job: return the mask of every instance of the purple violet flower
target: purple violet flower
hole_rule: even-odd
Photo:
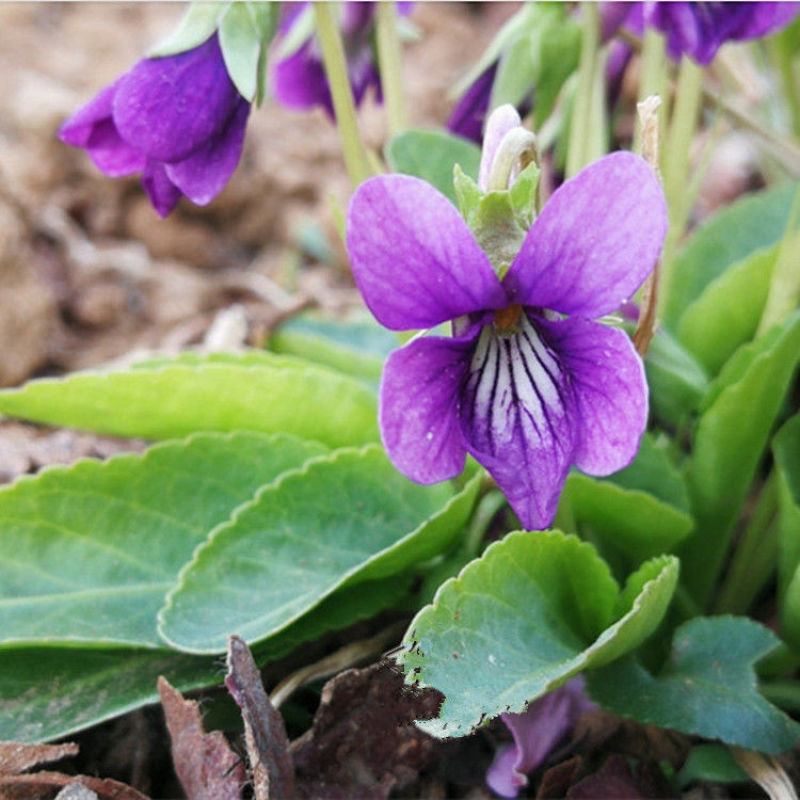
[[[458,476],[469,452],[488,470],[527,529],[544,528],[551,522],[571,464],[592,475],[606,475],[625,467],[634,457],[647,420],[648,404],[643,365],[626,334],[593,321],[617,308],[633,294],[654,267],[667,227],[665,203],[660,185],[644,159],[620,151],[601,159],[558,188],[528,231],[516,256],[500,280],[460,213],[440,192],[422,180],[404,175],[377,176],[361,184],[350,203],[347,224],[347,244],[356,283],[377,320],[392,330],[427,329],[452,320],[453,337],[421,336],[389,355],[380,386],[379,419],[384,446],[396,467],[413,481],[428,484]],[[509,105],[494,111],[487,129],[479,185],[485,191],[496,152],[502,150],[500,134],[513,135],[520,118]]]
[[[479,144],[482,142],[484,121],[488,111],[492,89],[499,62],[495,61],[473,82],[459,100],[452,112],[446,126],[450,132]]]
[[[514,744],[501,747],[486,775],[486,781],[490,788],[502,797],[515,798],[528,783],[527,775],[537,769],[545,760],[563,737],[584,714],[597,707],[584,693],[582,676],[577,676],[565,684],[533,702],[525,712],[519,714],[503,713],[500,717],[512,733]]]
[[[710,64],[721,46],[728,41],[740,41],[749,40],[775,33],[793,20],[797,14],[799,4],[795,2],[649,2],[628,3],[612,2],[603,3],[601,14],[604,33],[609,35],[622,26],[641,36],[645,25],[653,27],[665,34],[667,53],[677,61],[685,54],[701,65]]]
[[[270,87],[272,95],[279,104],[287,108],[305,111],[317,106],[323,106],[331,120],[335,120],[335,113],[319,46],[315,36],[311,36],[295,51],[286,57],[272,63],[270,70]],[[340,23],[350,83],[356,105],[361,103],[370,87],[374,87],[377,100],[382,101],[380,77],[373,56],[372,39],[375,10],[375,2],[347,2],[340,5]],[[289,12],[282,22],[278,41],[287,35],[310,4],[304,2],[285,5]],[[400,14],[409,14],[413,3],[401,2],[396,5]]]
[[[792,2],[654,2],[645,4],[645,23],[665,33],[667,51],[672,58],[679,59],[683,53],[702,65],[707,65],[712,61],[721,45],[728,41],[754,39],[775,32],[790,22],[797,15],[798,5]]]
[[[163,217],[173,209],[183,194],[198,205],[208,204],[224,187],[240,160],[250,104],[237,90],[228,75],[217,38],[216,34],[196,48],[168,57],[143,59],[70,117],[60,128],[59,137],[68,144],[86,149],[91,159],[102,172],[114,178],[142,172],[142,183],[156,211]]]

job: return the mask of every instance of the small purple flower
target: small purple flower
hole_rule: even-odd
[[[648,417],[647,389],[642,364],[627,335],[593,320],[617,309],[640,286],[655,264],[667,227],[664,195],[650,167],[640,157],[621,152],[602,158],[559,187],[532,226],[501,280],[457,209],[433,187],[417,178],[400,175],[379,176],[362,183],[350,203],[346,238],[355,280],[376,319],[392,330],[427,329],[452,320],[453,337],[421,336],[389,355],[380,387],[380,428],[387,453],[399,471],[420,483],[433,483],[459,475],[469,452],[490,472],[527,529],[544,528],[552,521],[563,484],[571,464],[592,475],[606,475],[625,467],[634,457]],[[508,117],[515,114],[509,105],[493,113],[487,133],[479,184],[483,189],[500,143],[495,126],[508,133]]]
[[[113,178],[142,172],[142,182],[156,211],[163,217],[174,208],[182,194],[198,205],[208,204],[224,187],[240,160],[250,104],[237,90],[228,75],[215,33],[210,39],[193,49],[169,57],[143,59],[79,110],[62,125],[59,135],[63,142],[85,149],[100,170]]]
[[[277,102],[285,107],[296,110],[307,110],[322,105],[331,119],[335,120],[335,113],[318,43],[315,36],[310,36],[293,54],[272,63],[270,71],[270,86],[272,94]],[[382,99],[380,77],[374,62],[372,40],[375,11],[375,2],[347,2],[340,5],[340,23],[350,83],[356,105],[361,103],[370,87],[374,88],[378,101]],[[310,3],[295,3],[287,6],[289,12],[282,22],[280,39],[288,34]],[[399,13],[408,14],[413,3],[402,2],[397,4]]]
[[[447,130],[453,133],[480,144],[482,140],[484,121],[489,108],[492,89],[499,62],[495,61],[473,82],[459,100],[447,123]]]
[[[582,715],[596,708],[595,704],[585,695],[582,677],[578,676],[532,703],[524,713],[518,714],[503,713],[500,717],[512,733],[514,743],[499,749],[485,779],[490,788],[502,797],[515,798],[528,782],[527,776],[541,765],[566,733],[572,728]]]
[[[604,3],[601,12],[604,32],[611,33],[622,26],[641,36],[645,25],[653,27],[665,34],[668,54],[677,61],[685,54],[701,65],[707,65],[713,60],[719,48],[728,41],[740,41],[749,40],[775,33],[794,19],[798,11],[798,2],[686,2],[668,2]]]

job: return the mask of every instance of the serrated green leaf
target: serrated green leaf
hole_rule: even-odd
[[[59,738],[150,703],[158,702],[157,681],[159,675],[164,675],[177,690],[184,691],[221,682],[225,675],[218,659],[189,656],[164,650],[148,650],[128,648],[87,649],[83,648],[31,647],[3,651],[0,661],[0,739],[25,742],[39,742]]]
[[[465,736],[484,720],[507,711],[522,712],[528,703],[585,669],[607,663],[636,648],[650,635],[663,617],[677,581],[678,560],[667,556],[647,563],[629,579],[629,586],[622,595],[609,570],[592,546],[555,531],[534,533],[516,532],[491,545],[480,558],[468,565],[458,577],[443,584],[432,603],[415,616],[405,638],[407,650],[400,656],[409,681],[436,688],[446,695],[438,719],[416,723],[436,737]]]
[[[657,418],[673,426],[686,423],[698,409],[708,387],[708,378],[702,367],[666,328],[660,328],[653,339],[645,360],[645,368],[649,387],[652,409]]]
[[[273,637],[337,589],[399,573],[446,550],[467,521],[480,479],[476,478],[456,497],[447,483],[427,488],[413,483],[397,473],[379,447],[341,451],[311,462],[260,492],[252,502],[239,510],[229,523],[217,529],[184,570],[161,615],[160,635],[176,647],[193,652],[224,651],[226,635],[236,633],[251,642]]]
[[[17,389],[0,391],[0,413],[39,422],[92,430],[113,435],[158,439],[182,437],[196,431],[228,431],[241,429],[265,432],[286,432],[334,447],[364,443],[378,440],[376,399],[374,393],[358,381],[297,359],[261,353],[257,358],[265,363],[252,364],[253,354],[242,356],[187,356],[188,363],[108,373],[93,372],[75,373],[64,378],[34,380]]]
[[[321,319],[310,315],[300,315],[283,324],[269,337],[269,348],[277,353],[291,355],[326,366],[354,377],[365,379],[372,385],[379,380],[384,362],[389,353],[400,345],[395,335],[370,319],[348,322]]]
[[[744,197],[721,211],[697,229],[675,260],[664,317],[665,323],[674,329],[684,312],[713,280],[722,274],[728,267],[741,261],[757,250],[774,245],[781,240],[787,223],[797,184],[787,183],[766,191]]]
[[[687,477],[696,529],[680,548],[685,583],[701,604],[708,599],[725,556],[732,531],[768,442],[769,437],[800,358],[800,311],[769,338],[764,337],[769,345],[755,354],[737,380],[727,383],[700,417],[694,440],[693,456]],[[719,379],[726,378],[724,369]]]
[[[215,32],[220,17],[230,4],[226,2],[194,2],[190,6],[174,32],[148,52],[148,57],[155,58],[173,55],[195,48],[207,40]]]
[[[678,339],[698,360],[711,375],[715,374],[737,349],[755,336],[766,302],[773,270],[778,252],[778,245],[755,252],[732,266],[708,284],[698,298],[686,309],[678,325]]]
[[[162,674],[181,691],[220,684],[224,676],[218,658],[191,656],[161,649],[151,650],[105,647],[101,649],[20,646],[3,648],[0,663],[0,740],[39,741],[63,736],[157,700],[156,679]],[[327,632],[344,628],[399,602],[409,590],[414,575],[402,575],[363,583],[337,592],[280,634],[252,652],[257,663],[262,666],[286,654],[304,642],[317,640]]]
[[[161,644],[156,632],[156,615],[179,572],[209,532],[258,489],[285,472],[326,451],[324,446],[285,435],[239,434],[198,434],[185,441],[162,443],[141,454],[124,454],[102,462],[87,459],[68,467],[52,468],[0,490],[0,534],[5,545],[0,560],[0,642],[110,642],[157,647]]]
[[[633,657],[586,675],[587,688],[591,697],[607,709],[638,721],[722,741],[728,744],[769,753],[780,753],[794,746],[800,737],[800,726],[768,702],[757,691],[754,663],[780,643],[771,631],[748,619],[733,617],[694,618],[676,630],[670,658],[658,676],[651,675]]]
[[[390,167],[393,171],[418,177],[430,183],[455,204],[456,199],[453,183],[453,168],[458,163],[467,175],[477,177],[481,154],[479,148],[470,141],[443,131],[407,130],[393,137],[386,145],[385,155]]]

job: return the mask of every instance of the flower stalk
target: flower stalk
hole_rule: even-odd
[[[314,2],[315,23],[320,44],[323,62],[329,85],[338,128],[342,144],[344,161],[352,184],[355,187],[371,176],[372,172],[367,152],[359,133],[354,99],[348,74],[343,44],[335,16],[335,5],[325,2]]]
[[[668,205],[669,227],[662,258],[662,307],[669,294],[672,263],[676,248],[684,232],[691,208],[691,198],[686,189],[690,170],[690,150],[702,104],[703,68],[684,55],[681,61],[676,89],[675,104],[663,154],[662,169],[664,190]]]
[[[403,131],[407,124],[407,112],[402,77],[402,58],[400,42],[397,32],[397,15],[395,3],[387,1],[376,3],[376,30],[378,57],[389,135],[393,137]]]

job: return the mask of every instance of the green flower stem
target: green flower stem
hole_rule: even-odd
[[[506,502],[505,496],[498,489],[490,489],[480,500],[471,520],[467,535],[461,548],[461,552],[470,559],[478,557],[482,550],[484,540],[489,526],[499,510],[503,507]]]
[[[662,154],[662,172],[664,189],[668,207],[669,227],[662,255],[661,309],[666,304],[670,289],[672,263],[677,245],[681,239],[691,210],[692,198],[687,190],[690,172],[689,158],[692,141],[695,133],[703,96],[702,86],[704,74],[702,68],[684,55],[679,69],[674,110]]]
[[[715,606],[715,613],[744,614],[776,570],[778,555],[778,540],[776,520],[778,507],[778,482],[774,470],[762,489],[746,527],[737,544],[730,567],[721,587]]]
[[[344,160],[351,182],[355,187],[371,176],[372,172],[366,149],[359,134],[354,101],[348,75],[344,49],[335,14],[336,4],[325,2],[314,2],[314,11],[315,23],[321,49],[323,62],[331,93],[338,128],[342,144]]]
[[[800,263],[798,255],[800,244],[800,187],[798,187],[794,199],[773,271],[767,300],[757,334],[762,335],[775,324],[783,322],[797,307],[800,300]]]
[[[591,130],[591,122],[598,56],[600,40],[600,27],[599,12],[595,3],[585,2],[581,4],[582,18],[582,43],[577,78],[577,86],[574,98],[570,124],[566,170],[567,177],[572,177],[589,163],[591,157],[589,152],[591,137],[597,133]]]
[[[794,135],[800,139],[800,86],[793,62],[793,53],[791,47],[787,46],[783,36],[776,36],[767,40],[766,44],[770,58],[777,71],[780,75],[784,91],[784,97],[791,113]]]
[[[405,97],[403,89],[401,48],[397,30],[397,16],[395,3],[384,0],[376,5],[376,33],[379,65],[389,136],[395,136],[407,127],[407,117]]]

